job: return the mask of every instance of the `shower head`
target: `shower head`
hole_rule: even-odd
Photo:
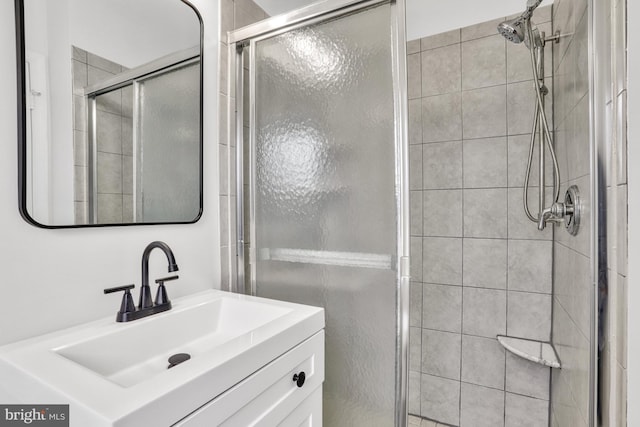
[[[525,20],[521,17],[511,21],[507,21],[503,22],[498,25],[498,32],[505,38],[513,43],[517,44],[521,43],[525,40],[526,36],[525,27]]]
[[[540,31],[536,27],[532,25],[529,19],[524,19],[521,17],[515,20],[502,22],[498,26],[498,30],[500,34],[508,40],[516,44],[524,42],[527,48],[538,47],[544,46],[544,41],[542,40]]]
[[[528,0],[525,12],[517,18],[513,20],[503,22],[498,25],[498,32],[511,42],[518,44],[526,40],[526,23],[531,17],[536,8],[541,4],[543,0]]]

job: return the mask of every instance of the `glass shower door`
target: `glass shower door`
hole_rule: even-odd
[[[155,74],[138,82],[136,91],[137,105],[137,128],[133,138],[136,151],[135,198],[136,202],[135,213],[137,222],[191,221],[198,217],[200,204],[200,171],[192,166],[199,164],[200,152],[200,104],[193,101],[200,96],[200,67],[199,60],[188,64]]]
[[[249,241],[245,278],[253,293],[265,297],[324,307],[326,323],[326,367],[323,420],[325,426],[390,426],[403,422],[404,401],[404,349],[402,297],[409,283],[399,268],[405,255],[403,209],[402,139],[397,74],[395,67],[394,2],[369,2],[367,6],[253,38],[244,54],[250,56],[249,75],[249,136],[243,165],[249,184],[245,216],[252,217],[246,235],[239,235],[239,246]]]
[[[89,131],[88,166],[86,175],[78,178],[88,182],[89,223],[97,224],[189,222],[199,218],[201,202],[200,168],[193,166],[199,164],[201,155],[200,130],[200,59],[191,56],[171,64],[162,63],[150,71],[143,68],[140,74],[126,75],[121,80],[87,94]]]

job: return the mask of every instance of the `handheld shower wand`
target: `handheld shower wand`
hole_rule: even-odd
[[[547,222],[558,222],[564,220],[567,216],[575,214],[573,205],[558,203],[560,188],[560,173],[545,109],[545,102],[544,98],[548,91],[544,83],[544,49],[546,41],[551,40],[557,41],[560,36],[555,36],[547,40],[532,24],[531,19],[536,8],[540,6],[543,0],[528,0],[526,9],[519,17],[514,20],[502,22],[498,26],[498,32],[511,42],[518,44],[524,42],[529,49],[536,95],[529,153],[525,176],[523,192],[523,203],[525,213],[530,220],[537,223],[540,231],[544,230]],[[538,212],[537,216],[530,212],[528,196],[529,184],[535,145],[537,141],[539,146],[539,179]],[[545,208],[545,158],[547,149],[552,161],[554,174],[552,207]]]
[[[526,19],[528,19],[532,16],[534,11],[539,7],[543,0],[528,0],[527,4],[527,8],[525,12],[524,12],[522,16]]]

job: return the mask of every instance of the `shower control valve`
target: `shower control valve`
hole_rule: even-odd
[[[554,221],[559,222],[563,221],[565,216],[573,213],[573,205],[567,205],[561,202],[557,202],[552,205],[550,209],[551,209],[551,220]]]
[[[580,203],[578,187],[574,185],[569,188],[566,192],[564,202],[556,202],[549,208],[544,209],[540,216],[538,227],[539,230],[544,230],[546,222],[565,223],[565,227],[570,234],[575,236],[578,232],[580,221]]]

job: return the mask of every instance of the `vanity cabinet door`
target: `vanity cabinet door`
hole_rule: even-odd
[[[322,407],[322,383],[324,379],[324,331],[321,331],[251,375],[218,397],[174,425],[181,427],[205,427],[217,426],[232,427],[292,425],[299,426],[320,426]],[[296,420],[300,421],[296,424],[292,424]]]
[[[322,386],[320,386],[284,419],[277,427],[322,427]]]

